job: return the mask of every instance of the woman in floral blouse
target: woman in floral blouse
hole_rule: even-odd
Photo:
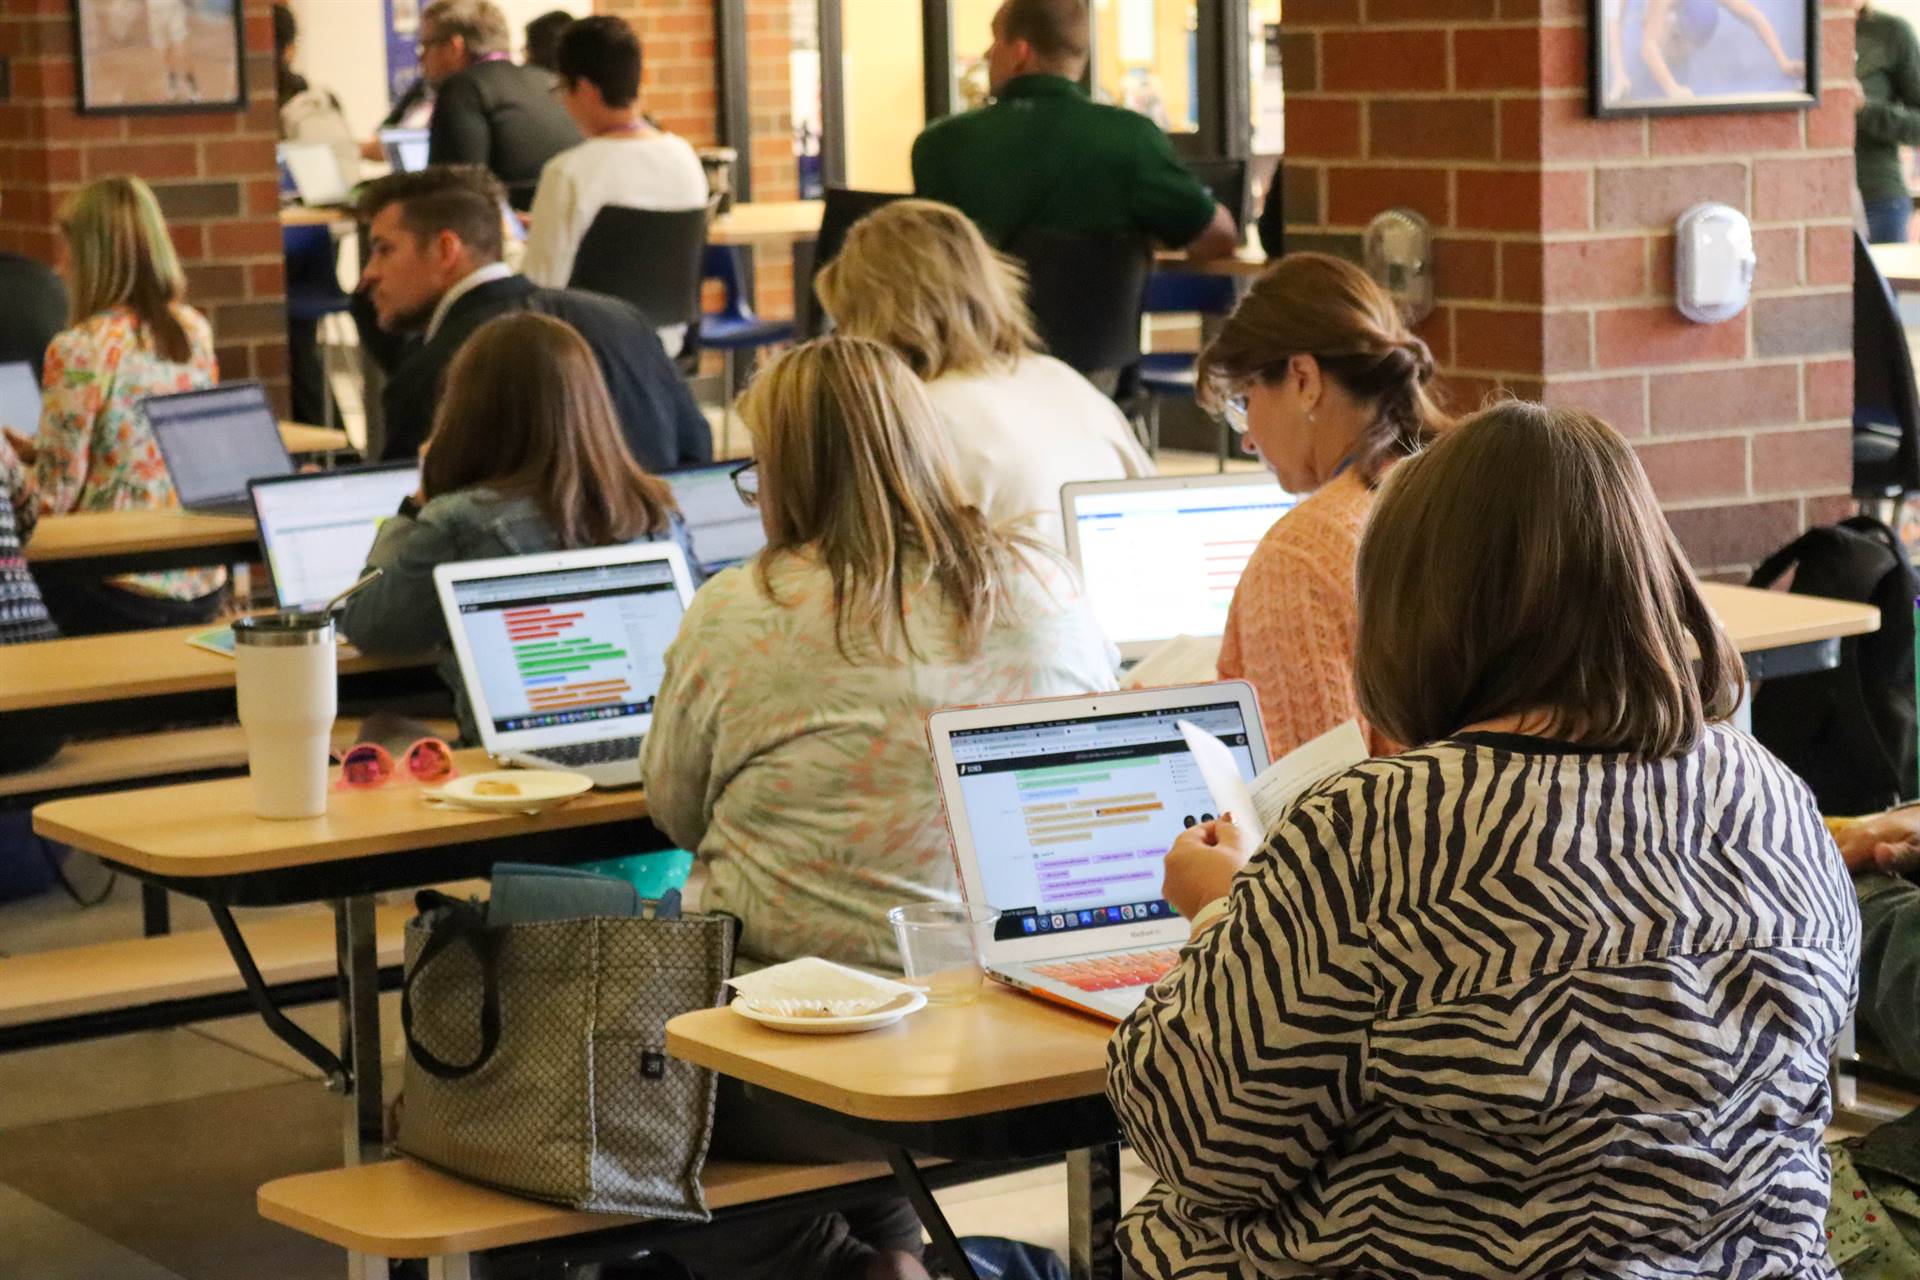
[[[152,190],[134,176],[101,179],[75,193],[60,222],[68,253],[74,323],[51,342],[45,359],[42,418],[37,438],[9,434],[11,449],[0,447],[0,469],[27,491],[40,514],[178,506],[163,458],[138,405],[145,397],[212,386],[218,378],[208,321],[184,303],[184,278]],[[49,583],[44,595],[57,623],[68,633],[128,630],[205,622],[219,610],[224,569],[123,576],[104,582]]]

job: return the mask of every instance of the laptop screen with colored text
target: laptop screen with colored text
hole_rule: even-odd
[[[688,537],[699,568],[709,574],[749,559],[765,547],[766,535],[759,511],[742,502],[731,475],[738,463],[728,462],[662,474],[662,478],[669,484],[686,525]]]
[[[1168,919],[1173,913],[1160,894],[1165,853],[1184,829],[1217,816],[1208,788],[1177,724],[1184,720],[1221,738],[1248,780],[1258,772],[1241,703],[1225,701],[1149,711],[953,731],[949,737],[960,794],[987,904],[1000,912],[994,937],[1002,940]]]
[[[1077,556],[1089,600],[1109,638],[1123,648],[1162,641],[1177,635],[1212,637],[1224,634],[1229,605],[1249,556],[1270,527],[1297,501],[1269,477],[1248,479],[1247,483],[1194,488],[1150,487],[1074,493],[1069,518],[1074,522]]]
[[[455,582],[453,598],[474,665],[468,681],[476,682],[496,732],[506,734],[566,725],[591,726],[591,737],[619,737],[639,732],[625,720],[650,715],[664,675],[664,655],[678,631],[684,610],[669,562],[650,560]]]

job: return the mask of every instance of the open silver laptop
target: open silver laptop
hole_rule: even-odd
[[[165,462],[181,506],[193,512],[242,515],[253,513],[249,484],[256,479],[293,474],[295,468],[281,438],[277,418],[261,384],[241,381],[204,389],[146,398],[139,402]]]
[[[42,406],[41,386],[30,363],[25,362],[0,363],[0,427],[10,428],[21,435],[31,436],[37,434]]]
[[[690,542],[701,573],[710,575],[749,559],[765,547],[766,535],[759,511],[745,504],[738,494],[732,476],[741,464],[734,460],[663,473],[661,477],[669,484],[686,526]]]
[[[969,903],[999,911],[996,923],[983,927],[977,941],[988,974],[1015,987],[1116,1021],[1128,1016],[1151,984],[1171,968],[1189,928],[1161,896],[1165,852],[1185,828],[1219,815],[1177,724],[1184,719],[1225,742],[1248,781],[1268,765],[1258,706],[1251,685],[1232,681],[935,712],[929,719],[929,734],[963,891]]]
[[[440,565],[434,579],[464,686],[486,750],[502,763],[581,772],[604,788],[639,784],[639,752],[664,675],[664,653],[676,635],[693,590],[685,555],[674,543],[648,543]]]
[[[428,167],[429,143],[429,129],[390,127],[378,130],[378,138],[388,163],[394,172],[415,172]]]
[[[1270,474],[1245,472],[1216,475],[1068,483],[1061,489],[1066,551],[1082,574],[1085,590],[1105,631],[1126,661],[1137,661],[1174,636],[1217,637],[1224,633],[1229,604],[1249,556],[1270,527],[1297,502]]]
[[[312,208],[344,206],[349,200],[351,189],[332,144],[313,142],[283,142],[278,145],[278,157],[291,180],[300,205]]]
[[[259,537],[280,609],[314,608],[324,603],[353,583],[360,575],[381,523],[397,514],[401,502],[420,488],[420,468],[416,462],[397,463],[254,480],[250,488]]]

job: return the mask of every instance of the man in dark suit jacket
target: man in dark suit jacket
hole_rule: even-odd
[[[0,253],[0,298],[6,299],[6,306],[0,306],[0,363],[30,362],[37,379],[41,376],[44,354],[52,339],[68,325],[68,293],[58,274],[39,260],[10,253]]]
[[[424,341],[394,355],[382,396],[385,459],[412,459],[430,431],[443,374],[464,340],[490,319],[528,309],[555,316],[577,328],[595,353],[632,455],[646,470],[656,473],[712,461],[711,430],[647,320],[626,302],[582,292],[539,288],[501,263],[501,187],[487,172],[472,166],[435,166],[416,173],[396,174],[368,185],[359,202],[359,217],[367,226],[367,254],[360,291],[386,334],[423,331]]]
[[[557,153],[582,142],[582,135],[554,94],[555,76],[543,68],[513,64],[508,57],[510,34],[506,17],[491,0],[436,0],[422,13],[420,31],[421,70],[436,94],[429,139],[429,164],[477,164],[486,167],[506,185],[514,208],[528,209],[543,166]]]

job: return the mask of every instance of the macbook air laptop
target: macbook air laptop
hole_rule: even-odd
[[[1273,523],[1297,502],[1269,474],[1245,472],[1216,475],[1069,483],[1061,488],[1066,551],[1082,574],[1085,590],[1098,618],[1125,661],[1137,661],[1174,636],[1215,637],[1223,635],[1230,601],[1249,556]]]
[[[693,593],[689,569],[679,545],[662,542],[446,564],[435,568],[436,588],[470,705],[487,753],[504,763],[581,772],[604,788],[639,784],[639,751],[664,674],[664,657]]]
[[[429,129],[383,128],[377,134],[388,164],[396,172],[414,172],[427,168],[429,149]]]
[[[349,201],[350,189],[333,146],[327,143],[282,142],[278,146],[279,160],[291,182],[300,204],[309,207],[343,206]]]
[[[22,435],[33,436],[38,430],[42,405],[41,386],[29,362],[0,363],[0,426],[9,428]]]
[[[1164,854],[1184,829],[1216,816],[1213,799],[1177,724],[1184,720],[1219,737],[1249,781],[1269,763],[1255,694],[1244,681],[1100,694],[937,712],[929,718],[929,735],[963,892],[968,902],[1000,913],[977,937],[986,972],[1011,986],[1117,1021],[1129,1015],[1152,983],[1172,967],[1189,927],[1161,896]]]
[[[246,382],[148,398],[139,403],[164,459],[182,508],[201,513],[252,515],[253,506],[247,489],[255,479],[292,474],[295,468],[280,436],[278,420],[260,383]]]
[[[331,599],[358,579],[381,523],[396,513],[402,500],[419,490],[421,469],[413,462],[269,478],[255,481],[249,487],[263,552],[279,607],[288,610],[312,609]]]
[[[731,461],[665,473],[662,477],[669,484],[688,528],[689,538],[700,571],[707,576],[747,560],[764,548],[767,538],[758,510],[742,502],[731,476],[740,463]]]

